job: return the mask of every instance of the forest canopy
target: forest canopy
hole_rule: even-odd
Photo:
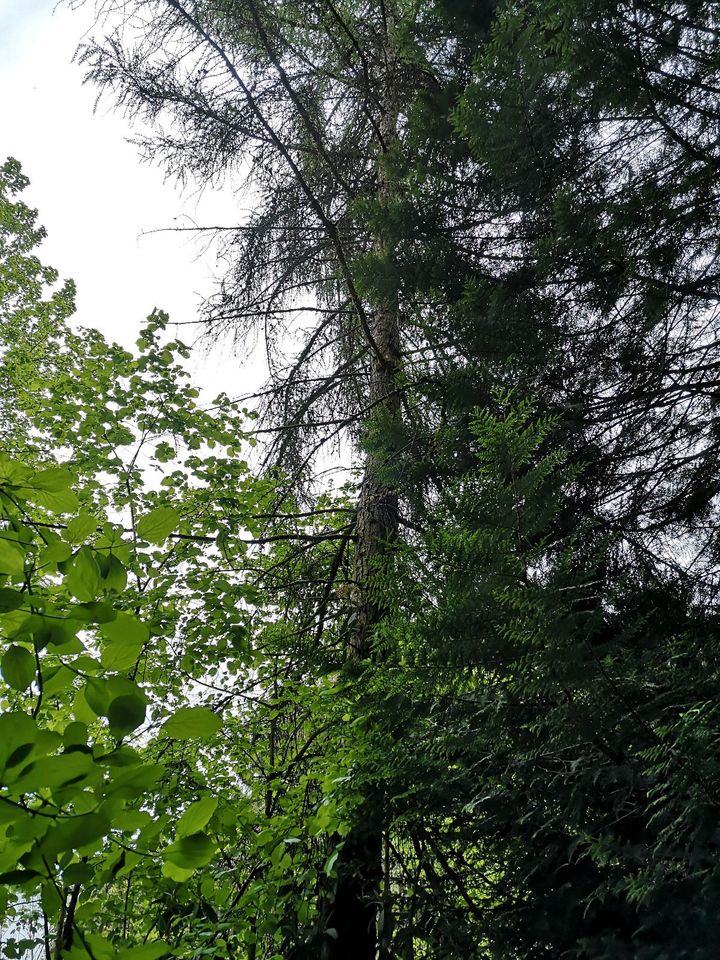
[[[14,158],[0,169],[0,948],[8,960],[311,960],[712,960],[720,890],[718,523],[720,469],[717,169],[720,165],[720,18],[713,2],[366,0],[106,0],[77,55],[89,83],[137,122],[143,153],[175,177],[250,189],[254,209],[216,237],[228,268],[197,319],[204,336],[263,344],[270,378],[256,396],[204,398],[185,370],[190,352],[161,310],[148,316],[132,352],[73,324],[75,286],[41,262],[42,217],[22,199],[28,181]]]

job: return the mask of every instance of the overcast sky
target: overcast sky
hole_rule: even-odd
[[[82,84],[82,69],[71,62],[76,46],[91,23],[92,0],[85,10],[73,12],[51,0],[0,0],[0,163],[9,155],[18,158],[31,181],[25,201],[38,208],[41,222],[48,228],[48,238],[42,249],[41,259],[78,283],[78,323],[99,328],[106,336],[130,346],[144,317],[156,306],[166,310],[174,321],[185,322],[195,319],[200,296],[210,293],[215,265],[213,256],[200,257],[189,235],[158,234],[143,237],[142,232],[183,223],[185,214],[202,223],[232,223],[236,202],[230,193],[188,191],[182,196],[175,184],[164,182],[162,170],[140,162],[136,148],[126,140],[132,133],[124,117],[112,111],[109,101],[94,111],[96,91]],[[199,356],[193,365],[203,385],[216,391],[221,388],[232,394],[244,393],[248,376],[255,381],[258,375],[246,370],[241,383],[236,372],[239,358],[230,357],[227,343],[209,358]],[[188,342],[192,339],[191,328],[183,327],[173,333]]]

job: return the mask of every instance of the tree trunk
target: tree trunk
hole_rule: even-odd
[[[388,479],[393,455],[392,441],[401,413],[398,379],[401,368],[400,318],[397,296],[376,304],[371,329],[373,341],[372,363],[368,397],[371,418],[378,427],[367,455],[357,508],[353,568],[353,620],[349,633],[348,657],[355,660],[369,660],[372,655],[372,633],[386,614],[383,601],[372,583],[376,568],[391,549],[398,532],[398,492],[393,482]],[[383,829],[381,796],[367,796],[365,805],[358,811],[357,822],[347,838],[337,862],[338,882],[327,926],[337,931],[328,954],[332,960],[376,960],[380,954],[378,931],[378,915],[382,899],[383,861]],[[391,202],[395,195],[395,186],[387,172],[384,157],[396,142],[398,134],[398,113],[392,38],[388,33],[386,49],[387,81],[384,110],[379,127],[381,138],[378,161],[378,198],[381,203]],[[392,255],[390,243],[381,231],[373,246],[379,261],[387,261]],[[384,434],[392,439],[386,444],[377,441]]]
[[[361,491],[357,507],[353,572],[355,621],[350,632],[350,656],[365,660],[370,654],[370,641],[373,628],[382,620],[384,613],[383,604],[373,586],[373,572],[390,547],[398,532],[398,492],[386,479],[392,451],[388,446],[375,446],[367,457]],[[397,378],[400,368],[400,353],[399,330],[397,311],[383,309],[378,311],[373,331],[375,341],[382,353],[382,359],[374,357],[369,399],[375,418],[391,433],[400,413],[400,399],[397,390]]]
[[[357,508],[353,572],[355,621],[350,632],[350,655],[362,659],[368,658],[370,636],[373,628],[384,616],[383,604],[373,596],[372,575],[377,561],[385,555],[398,532],[398,494],[394,484],[388,481],[388,464],[393,455],[392,444],[378,444],[376,435],[366,460],[362,485]],[[401,367],[400,318],[397,294],[393,293],[375,305],[371,326],[372,339],[371,372],[368,396],[369,418],[380,426],[378,436],[384,432],[392,438],[400,416],[400,396],[398,390],[398,378]],[[377,198],[381,205],[393,203],[397,188],[385,160],[397,141],[399,111],[392,35],[388,33],[386,39],[386,80],[383,113],[378,126],[381,142],[379,146],[377,166]],[[375,240],[374,251],[379,262],[386,262],[392,258],[391,242],[382,229]]]

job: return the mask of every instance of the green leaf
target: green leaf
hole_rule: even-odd
[[[41,901],[44,912],[48,917],[53,919],[59,915],[62,906],[64,906],[64,901],[55,883],[50,881],[43,884],[41,892]]]
[[[113,769],[110,775],[110,783],[106,789],[108,794],[120,798],[133,800],[141,796],[149,789],[154,787],[165,771],[160,764],[146,764],[141,766],[135,766]]]
[[[13,459],[4,454],[0,454],[0,485],[18,485],[23,483],[29,479],[32,475],[32,470],[25,464],[18,460]]]
[[[179,819],[176,829],[176,837],[180,838],[189,836],[198,832],[204,828],[216,810],[218,802],[217,798],[207,795],[189,806]]]
[[[22,606],[26,599],[26,595],[16,590],[9,588],[0,588],[0,613],[6,613],[14,611]]]
[[[99,567],[91,549],[83,546],[70,561],[66,573],[65,582],[68,589],[79,601],[88,602],[95,600],[100,590],[101,575]]]
[[[112,554],[105,558],[101,558],[101,564],[102,586],[107,591],[113,591],[118,594],[125,590],[127,583],[127,572],[124,565],[116,555]]]
[[[158,544],[163,543],[172,532],[176,529],[180,522],[180,516],[175,508],[170,506],[162,506],[154,509],[140,519],[137,524],[137,533],[139,537],[152,543]]]
[[[162,463],[166,463],[176,458],[177,455],[175,450],[168,442],[160,442],[155,449],[155,458]]]
[[[77,544],[81,543],[94,533],[96,532],[98,524],[96,518],[91,514],[83,512],[67,522],[67,538],[70,543]]]
[[[12,576],[20,576],[24,573],[25,555],[25,548],[20,544],[14,541],[0,538],[0,573],[4,573]]]
[[[91,710],[98,716],[104,716],[108,708],[110,700],[110,695],[108,689],[107,681],[94,678],[90,678],[83,689],[85,701]],[[76,713],[78,719],[83,720],[85,717],[81,717]]]
[[[111,700],[107,713],[109,723],[112,731],[121,736],[131,732],[144,722],[146,714],[146,704],[139,696],[129,695],[122,695]]]
[[[77,511],[79,504],[78,498],[72,490],[67,489],[55,491],[40,489],[33,487],[22,487],[18,492],[23,499],[29,500],[37,505],[57,513],[71,513]]]
[[[25,691],[31,684],[36,674],[36,663],[35,658],[29,650],[17,645],[11,645],[4,654],[0,666],[4,679],[14,690]]]
[[[78,745],[83,745],[87,744],[88,736],[88,729],[85,723],[78,721],[71,721],[65,728],[62,735],[65,746],[68,747]]]
[[[145,827],[152,819],[150,815],[147,811],[137,810],[125,810],[114,816],[112,822],[113,828],[125,832],[133,833]]]
[[[40,565],[65,562],[69,559],[72,553],[72,549],[70,544],[58,538],[49,540],[46,546],[41,549],[39,554],[38,561]]]
[[[325,874],[329,877],[332,875],[335,864],[339,855],[340,850],[335,850],[330,856],[327,860],[324,869]]]
[[[104,938],[86,931],[83,935],[83,940],[88,949],[81,944],[75,943],[71,949],[63,951],[63,960],[116,960],[117,953],[112,943],[108,940]]]
[[[120,612],[112,622],[101,625],[99,632],[104,642],[102,647],[101,662],[108,670],[118,671],[127,670],[135,664],[149,636],[148,628],[133,615]]]
[[[87,700],[85,688],[81,688],[76,691],[73,702],[73,714],[77,721],[89,724],[95,721],[97,715],[90,706]]]
[[[174,740],[187,740],[200,739],[212,736],[218,732],[222,725],[221,719],[209,709],[204,707],[186,707],[178,710],[166,721],[161,729],[164,735]]]
[[[169,879],[179,882],[184,882],[192,876],[195,871],[195,867],[187,868],[182,868],[169,861],[165,861],[162,866],[162,875]]]
[[[32,482],[18,488],[18,495],[22,498],[53,511],[62,513],[73,512],[78,509],[78,499],[70,488],[74,478],[67,470],[61,467],[51,467],[40,471],[33,478]]]
[[[68,651],[67,645],[77,639],[76,634],[81,627],[80,623],[74,620],[61,620],[56,616],[51,617],[37,617],[23,625],[23,633],[32,632],[35,646],[39,650],[51,644],[57,647],[62,647],[64,652]],[[72,646],[77,646],[78,641]],[[82,649],[81,643],[78,649]]]
[[[68,850],[75,850],[83,847],[95,840],[108,835],[110,831],[110,822],[106,815],[96,812],[91,812],[83,815],[63,818],[57,822],[49,832],[43,842],[42,847],[54,857],[60,852]]]
[[[74,863],[63,870],[63,880],[66,885],[84,884],[91,880],[94,875],[94,870],[88,863]]]
[[[38,872],[34,870],[13,869],[0,874],[0,885],[16,885],[28,882],[40,876]]]
[[[68,689],[72,686],[75,676],[74,672],[63,665],[56,667],[48,676],[43,678],[43,693],[50,697],[54,696],[61,691]]]
[[[21,711],[10,711],[0,715],[0,770],[12,764],[19,749],[25,748],[25,755],[27,756],[39,738],[39,731],[36,723],[32,717]]]
[[[52,492],[58,492],[68,489],[74,481],[73,475],[65,468],[56,466],[43,469],[37,472],[30,486],[34,489]]]
[[[99,776],[99,770],[88,755],[80,752],[73,752],[53,757],[45,757],[34,762],[22,771],[22,775],[12,784],[13,788],[20,792],[33,792],[44,787],[53,789],[85,781],[94,775]]]
[[[176,866],[186,869],[192,869],[206,865],[213,858],[216,848],[212,840],[205,833],[199,832],[192,835],[180,838],[166,848],[163,854],[163,858]]]
[[[104,624],[114,621],[117,616],[117,612],[111,604],[103,601],[90,601],[71,606],[68,610],[69,615],[80,622]]]
[[[158,960],[168,954],[171,948],[160,940],[155,942],[142,945],[119,951],[116,956],[116,960]]]

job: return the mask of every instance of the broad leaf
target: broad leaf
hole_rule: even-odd
[[[158,507],[139,519],[136,530],[139,537],[152,543],[157,544],[163,543],[172,532],[176,529],[180,522],[180,516],[175,508],[170,506]]]
[[[113,732],[118,735],[123,736],[133,731],[144,722],[146,714],[146,704],[140,696],[130,695],[121,695],[110,702],[107,713],[108,721]]]
[[[149,632],[146,626],[131,614],[120,612],[113,621],[102,625],[99,630],[103,643],[101,658],[101,662],[107,669],[119,671],[128,669],[134,665],[149,637]]]
[[[216,810],[218,802],[217,798],[207,795],[190,805],[180,818],[176,828],[176,837],[180,838],[189,836],[202,830],[211,818]]]
[[[31,684],[36,674],[36,663],[34,655],[27,649],[18,645],[11,645],[3,656],[0,665],[4,679],[14,690],[25,691]]]
[[[182,740],[201,739],[215,735],[220,729],[223,724],[219,716],[206,707],[186,707],[178,710],[166,721],[161,729],[163,734],[171,739]]]
[[[0,613],[6,613],[11,612],[21,607],[26,600],[26,595],[17,590],[9,588],[0,588]]]
[[[7,574],[13,577],[22,575],[24,571],[25,558],[26,552],[24,547],[17,542],[0,537],[0,574]]]
[[[120,951],[116,955],[116,960],[159,960],[164,957],[169,953],[171,948],[166,944],[160,941],[156,941]]]
[[[100,569],[91,549],[87,547],[82,547],[69,563],[65,578],[65,582],[72,595],[82,602],[89,602],[95,600],[100,590],[101,580]]]
[[[213,858],[216,848],[212,840],[205,833],[199,832],[192,835],[178,839],[164,850],[163,855],[165,860],[183,869],[192,869],[206,865]]]
[[[77,544],[82,543],[97,530],[97,520],[92,514],[86,513],[81,513],[69,521],[67,527],[67,538],[70,543]]]

